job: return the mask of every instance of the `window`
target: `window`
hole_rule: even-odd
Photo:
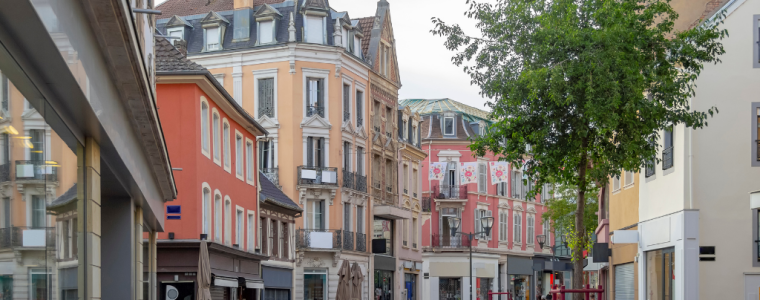
[[[181,27],[177,27],[173,28],[167,28],[167,36],[174,37],[176,38],[174,39],[169,39],[170,43],[174,44],[174,41],[179,40],[184,40],[184,29]]]
[[[278,236],[279,230],[279,222],[276,220],[270,220],[270,226],[268,226],[269,237],[268,244],[268,253],[272,256],[276,257],[280,257],[279,252],[278,242],[279,240]]]
[[[224,158],[224,166],[225,170],[230,171],[231,166],[230,147],[230,126],[226,119],[223,125],[223,136]]]
[[[2,222],[0,222],[1,227],[0,228],[11,228],[12,226],[12,201],[10,197],[6,197],[2,198],[2,207],[3,211],[1,217],[2,215]]]
[[[218,113],[213,112],[212,122],[213,130],[213,157],[215,161],[221,162],[220,139],[221,134],[220,133],[220,123],[219,125],[220,119]]]
[[[625,171],[625,184],[626,186],[631,185],[634,183],[634,172],[629,171]]]
[[[412,219],[412,247],[416,249],[417,248],[418,240],[418,235],[417,231],[418,227],[418,221],[416,217]]]
[[[354,46],[353,51],[354,49],[354,55],[361,58],[362,56],[362,49],[361,44],[362,46],[361,38],[360,38],[355,35],[354,36]]]
[[[46,205],[44,196],[38,195],[32,195],[32,219],[30,224],[32,228],[42,228],[46,227]]]
[[[418,179],[419,181],[418,171],[417,169],[413,169],[413,174],[411,179],[412,187],[412,191],[413,197],[417,198],[418,186]]]
[[[254,176],[254,161],[253,156],[254,150],[253,143],[249,140],[246,144],[246,164],[247,162],[246,170],[247,180],[249,183],[253,184]]]
[[[350,96],[351,92],[350,89],[350,85],[344,83],[343,88],[343,121],[346,122],[350,121],[351,112],[350,103]]]
[[[322,78],[307,78],[307,101],[306,116],[310,117],[314,115],[318,115],[324,118],[325,117],[324,100],[324,82]]]
[[[307,210],[307,218],[306,223],[307,229],[322,230],[326,229],[325,224],[325,205],[324,200],[309,200]]]
[[[269,172],[271,168],[274,168],[273,163],[273,158],[274,152],[273,145],[273,141],[265,140],[260,140],[259,143],[259,161],[260,171],[267,173]]]
[[[753,52],[752,59],[754,68],[760,68],[760,15],[754,15],[753,26]]]
[[[221,50],[221,48],[220,27],[217,27],[213,28],[207,28],[205,29],[206,37],[206,51],[210,51]]]
[[[645,278],[646,282],[646,293],[653,299],[659,299],[664,300],[673,299],[675,289],[676,289],[674,272],[675,268],[675,257],[674,248],[668,248],[646,252],[646,274]]]
[[[215,202],[214,213],[215,217],[214,224],[214,240],[218,242],[222,242],[222,225],[223,217],[222,202],[222,198],[220,194],[215,194]]]
[[[264,291],[263,300],[286,300],[290,299],[290,290],[286,289],[278,289],[266,288]]]
[[[474,231],[477,232],[483,232],[484,230],[482,220],[482,218],[486,217],[490,217],[492,216],[492,212],[488,210],[482,209],[475,209],[475,214],[474,218],[475,222],[475,227]],[[478,239],[489,240],[490,240],[491,234],[492,232],[487,233],[489,234],[483,233],[482,233],[478,235]]]
[[[386,77],[390,76],[389,72],[390,68],[389,69],[390,57],[390,47],[388,46],[383,45],[383,50],[384,48],[383,55],[383,73]]]
[[[454,118],[452,117],[445,117],[444,120],[444,135],[454,135]]]
[[[407,120],[403,120],[403,124],[401,130],[402,130],[402,134],[403,140],[407,140],[407,142],[409,138],[408,133],[408,122]]]
[[[275,109],[274,104],[274,78],[264,78],[262,79],[258,79],[258,117],[260,118],[264,116],[267,116],[274,119],[274,113]]]
[[[44,161],[44,149],[45,131],[43,130],[33,129],[35,130],[29,130],[30,136],[30,141],[32,146],[29,150],[30,156],[30,160],[37,162]]]
[[[402,176],[403,180],[403,184],[404,194],[409,194],[408,190],[409,186],[408,181],[409,183],[409,169],[407,164],[404,164],[403,167],[403,172]]]
[[[346,171],[350,172],[351,170],[351,144],[347,142],[344,142],[343,147],[343,169]]]
[[[280,249],[280,257],[284,259],[290,259],[290,255],[289,238],[288,240],[289,234],[289,224],[285,222],[281,222],[283,223],[280,223],[281,234],[279,234],[279,244],[278,249]]]
[[[357,159],[356,174],[364,176],[364,151],[362,147],[357,146]]]
[[[208,104],[204,101],[202,101],[201,106],[201,129],[202,149],[208,157],[210,151],[209,146],[209,120],[208,116],[209,110]]]
[[[666,170],[672,168],[674,164],[673,156],[674,138],[674,130],[673,126],[671,126],[664,130],[664,143],[662,155],[663,166],[663,170]]]
[[[0,165],[4,165],[8,166],[9,169],[10,167],[10,160],[11,162],[10,156],[11,148],[10,135],[7,133],[4,133],[0,134],[0,144],[1,142],[0,149]]]
[[[513,238],[514,242],[518,244],[521,243],[521,225],[522,221],[521,212],[517,211],[514,211],[513,216],[514,221],[513,228],[514,229],[513,234]]]
[[[324,167],[324,155],[323,151],[324,147],[324,138],[307,137],[307,166],[312,167]]]
[[[409,228],[409,224],[408,219],[403,219],[402,222],[402,245],[406,247],[408,246],[408,240]]]
[[[364,100],[363,96],[363,92],[357,90],[356,93],[356,118],[357,118],[356,122],[356,126],[359,127],[363,126],[363,100]]]
[[[485,163],[481,163],[479,164],[478,165],[478,192],[482,194],[486,194],[487,192],[487,178],[486,165]]]
[[[364,206],[357,206],[356,211],[356,231],[357,233],[362,234],[365,232],[364,227]]]
[[[259,220],[258,233],[258,244],[257,249],[264,249],[261,251],[266,251],[266,238],[263,237],[263,233],[265,233],[264,227],[266,224],[266,218],[261,217]]]
[[[244,214],[243,210],[237,210],[236,215],[236,220],[237,224],[236,229],[236,243],[241,250],[244,246],[244,228],[245,220],[243,216]]]
[[[264,44],[273,43],[274,41],[274,21],[267,21],[263,22],[258,22],[259,26],[258,31],[259,40],[259,44]]]
[[[549,243],[550,239],[550,225],[549,220],[544,220],[543,225],[543,234],[544,236],[545,234],[547,243]]]
[[[313,270],[305,269],[304,272],[303,289],[304,287],[304,299],[324,300],[328,299],[327,292],[328,294],[327,279],[327,270]]]
[[[525,200],[526,194],[526,187],[522,179],[522,173],[519,171],[513,171],[511,180],[512,184],[512,197],[517,199],[524,200]]]
[[[307,15],[304,20],[305,22],[305,34],[307,43],[325,44],[325,26],[323,17],[313,16]]]
[[[544,184],[543,189],[541,194],[542,200],[543,203],[546,200],[554,199],[554,191],[552,187],[552,185],[547,183],[548,184]]]
[[[412,138],[411,143],[415,145],[417,145],[418,138],[417,134],[417,126],[413,126],[412,130]]]
[[[210,234],[211,220],[211,192],[209,188],[203,188],[203,217],[203,234]]]
[[[620,177],[619,175],[615,175],[613,178],[613,191],[617,191],[620,190]]]
[[[231,232],[231,202],[229,199],[225,199],[224,222],[224,226],[225,231],[224,236],[224,240],[225,244],[230,245],[231,245],[231,237],[232,239]]]
[[[496,195],[506,197],[507,195],[507,190],[508,190],[506,182],[501,182],[496,184],[497,192],[496,190]]]
[[[534,244],[534,223],[535,217],[532,215],[528,215],[527,218],[527,231],[526,236],[527,244],[531,245]]]
[[[9,80],[4,74],[0,73],[0,99],[1,105],[3,110],[8,111],[9,109],[10,95]]]
[[[243,154],[244,156],[243,143],[243,139],[242,135],[236,133],[236,175],[240,178],[244,177],[244,172],[243,167],[244,161]]]
[[[248,214],[247,221],[247,247],[248,251],[252,252],[255,247],[254,242],[255,240],[254,235],[255,225],[255,221],[254,223],[255,218],[254,214],[249,212]]]
[[[343,230],[346,231],[350,232],[352,231],[351,220],[351,206],[348,202],[343,204],[344,212],[344,223]]]
[[[502,241],[507,241],[508,239],[508,215],[506,211],[501,211],[499,215],[499,240]]]
[[[52,274],[48,274],[44,268],[38,269],[29,269],[29,285],[28,289],[30,298],[35,300],[40,299],[48,299],[47,294],[52,288]]]
[[[386,248],[385,252],[379,253],[377,248],[372,251],[377,254],[393,255],[393,235],[394,225],[392,220],[381,219],[375,217],[373,227],[373,234],[372,239],[384,239]],[[372,244],[374,245],[374,241]]]

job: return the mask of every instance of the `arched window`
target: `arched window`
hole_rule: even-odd
[[[221,194],[219,194],[217,190],[215,193],[215,197],[214,204],[215,202],[214,213],[215,217],[214,224],[214,240],[218,242],[222,242],[222,218],[223,220],[222,212],[223,214],[222,205],[222,199]]]
[[[207,238],[210,233],[211,223],[211,212],[212,208],[211,199],[211,190],[207,187],[203,187],[202,193],[203,201],[203,229],[202,233],[207,234]]]
[[[223,124],[223,136],[224,158],[224,169],[229,172],[231,172],[231,168],[230,145],[230,126],[226,118],[225,117]]]
[[[213,131],[213,157],[215,162],[221,165],[221,154],[220,143],[221,145],[220,138],[221,135],[220,130],[220,118],[218,113],[214,110],[212,113]]]
[[[209,108],[208,104],[202,96],[201,101],[201,130],[202,150],[206,156],[210,156],[209,141]]]

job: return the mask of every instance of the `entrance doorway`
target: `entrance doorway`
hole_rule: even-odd
[[[407,300],[416,300],[416,291],[415,286],[416,288],[417,275],[415,274],[407,274],[409,273],[405,274],[405,287],[407,291],[407,297],[406,295]]]
[[[375,270],[375,300],[393,300],[393,271]]]
[[[462,291],[461,278],[440,278],[439,283],[439,296],[440,300],[460,300],[462,297]]]

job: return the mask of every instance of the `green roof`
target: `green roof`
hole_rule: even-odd
[[[441,99],[407,99],[401,100],[399,104],[401,108],[408,106],[412,112],[416,112],[422,115],[427,115],[445,112],[454,112],[461,113],[466,121],[473,122],[482,120],[488,122],[489,124],[493,123],[493,120],[489,118],[489,112],[462,103],[448,98]]]

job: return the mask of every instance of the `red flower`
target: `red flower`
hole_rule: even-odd
[[[432,171],[436,174],[438,174],[442,171],[440,169],[436,168]]]
[[[472,176],[472,172],[471,171],[467,171],[465,174],[466,177],[471,177]]]
[[[496,174],[497,177],[501,177],[503,174],[503,172],[501,171],[497,171]]]

